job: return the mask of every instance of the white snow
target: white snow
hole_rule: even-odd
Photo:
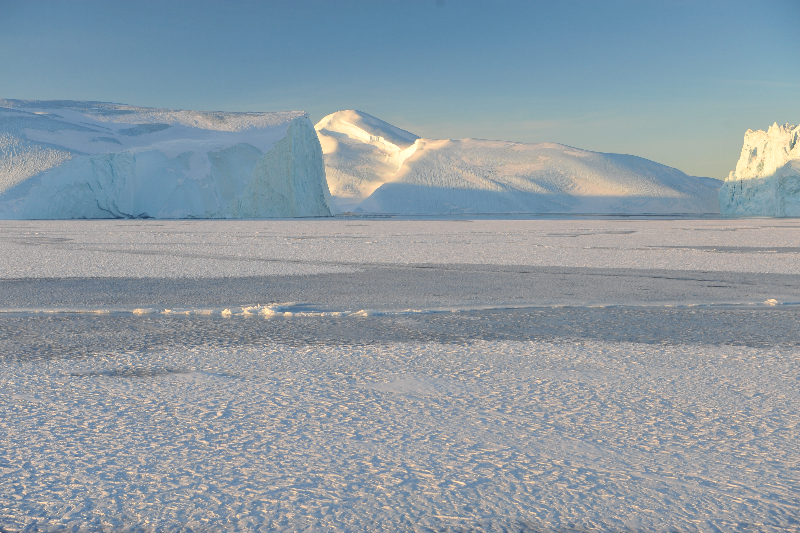
[[[547,220],[380,220],[352,217],[316,220],[202,221],[0,221],[0,531],[511,531],[692,532],[797,530],[800,505],[800,363],[796,328],[800,287],[800,220],[578,218]],[[498,305],[540,305],[518,322],[522,314],[434,313],[434,306],[450,302],[453,309]],[[506,331],[567,331],[571,335],[522,339],[491,336],[508,316]],[[415,335],[435,319],[465,335],[457,339]],[[309,295],[309,300],[255,298],[297,278],[290,292]],[[239,278],[241,292],[229,294],[230,283],[216,297],[220,305],[197,305],[226,279]],[[638,338],[640,327],[660,336],[640,342],[613,340],[614,335]],[[409,293],[419,294],[418,307],[399,306]],[[747,330],[736,340],[726,335],[738,325]],[[112,292],[131,305],[109,305]],[[405,335],[403,341],[380,336],[386,331]],[[12,303],[46,301],[35,309]],[[519,285],[505,287],[510,272]],[[192,279],[203,294],[191,294]]]
[[[360,111],[347,110],[334,113],[323,118],[315,125],[325,157],[326,174],[329,187],[340,209],[347,211],[355,209],[358,204],[395,175],[405,159],[416,150],[415,142],[419,137]]]
[[[731,172],[720,189],[719,196],[721,213],[726,215],[745,216],[800,216],[800,141],[800,125],[794,126],[787,124],[781,126],[775,123],[766,132],[749,130],[745,133],[742,151],[735,171]]]
[[[328,192],[318,140],[305,112],[262,113],[230,113],[165,110],[95,102],[0,100],[0,218],[14,219],[127,218],[241,218],[329,216]]]
[[[531,144],[473,139],[455,140],[423,139],[359,111],[348,110],[330,114],[316,125],[323,149],[329,186],[340,209],[353,212],[411,214],[504,213],[717,213],[719,180],[689,176],[678,170],[636,156],[597,153],[552,143]]]
[[[519,342],[479,341],[466,344],[407,343],[361,346],[271,344],[225,348],[205,347],[103,354],[81,360],[3,363],[0,373],[0,528],[10,531],[555,531],[785,531],[797,529],[800,408],[797,350],[727,346],[655,345],[601,342]]]
[[[387,220],[338,218],[319,220],[215,221],[0,221],[0,279],[87,278],[199,278],[298,275],[358,271],[362,266],[463,264],[589,268],[675,269],[689,271],[774,273],[800,276],[799,221],[785,220],[778,225],[768,220],[642,220],[628,219],[514,220]]]

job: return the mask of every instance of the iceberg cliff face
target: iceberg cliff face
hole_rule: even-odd
[[[423,139],[359,111],[341,111],[326,117],[316,125],[323,149],[329,186],[340,209],[354,212],[412,214],[501,213],[576,213],[623,214],[718,213],[718,180],[688,176],[678,170],[635,156],[591,152],[553,143],[532,144],[474,139],[454,140]]]
[[[766,132],[748,130],[745,134],[742,152],[735,171],[731,172],[724,182],[719,193],[720,209],[722,214],[737,216],[800,216],[800,126],[785,125],[780,127],[776,122]]]
[[[311,122],[303,112],[269,113],[216,113],[154,109],[106,103],[61,101],[48,102],[0,100],[0,219],[115,218],[242,218],[330,216],[328,191],[320,145]]]

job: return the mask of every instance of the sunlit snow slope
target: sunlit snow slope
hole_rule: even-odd
[[[267,113],[233,113],[166,110],[96,102],[0,100],[0,219],[114,218],[238,218],[330,216],[323,161],[318,139],[306,114],[299,112]]]
[[[356,212],[414,214],[482,213],[618,213],[622,214],[719,213],[718,195],[719,180],[689,176],[678,170],[635,156],[590,152],[553,143],[530,144],[472,139],[456,140],[423,139],[364,113],[350,110],[330,114],[316,125],[324,153],[328,184],[340,209]]]
[[[360,111],[346,110],[328,115],[315,125],[325,158],[325,165],[328,184],[338,206],[341,210],[352,210],[384,183],[392,180],[406,157],[415,152],[417,136]]]
[[[720,189],[719,197],[722,214],[745,216],[800,216],[800,141],[800,126],[792,126],[788,124],[780,126],[776,123],[766,132],[748,130],[745,134],[742,152],[735,171],[731,172]]]

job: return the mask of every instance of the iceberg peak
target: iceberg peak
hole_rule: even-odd
[[[800,216],[800,141],[800,125],[785,124],[780,126],[776,121],[767,131],[748,129],[744,136],[743,148],[735,170],[730,173],[720,189],[720,208],[722,214],[740,216]]]

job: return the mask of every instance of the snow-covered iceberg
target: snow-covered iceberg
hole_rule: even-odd
[[[94,102],[0,100],[0,219],[114,218],[242,218],[330,216],[329,197],[321,149],[314,127],[304,112],[244,113],[181,111]]]
[[[365,113],[352,110],[347,110],[334,113],[323,118],[315,125],[325,158],[326,174],[329,188],[339,208],[346,211],[352,210],[363,200],[368,197],[380,186],[394,178],[406,157],[415,152],[417,136]]]
[[[348,110],[334,113],[322,119],[316,126],[323,150],[329,187],[340,209],[353,212],[415,214],[479,213],[608,213],[631,214],[718,213],[719,180],[689,176],[678,170],[635,156],[592,152],[553,143],[531,144],[473,139],[455,140],[424,139],[359,111]]]
[[[762,130],[756,131],[749,130],[745,133],[742,151],[735,170],[729,174],[719,191],[720,212],[725,215],[744,216],[800,216],[800,141],[800,125],[794,126],[788,124],[781,126],[775,123],[766,132]]]

